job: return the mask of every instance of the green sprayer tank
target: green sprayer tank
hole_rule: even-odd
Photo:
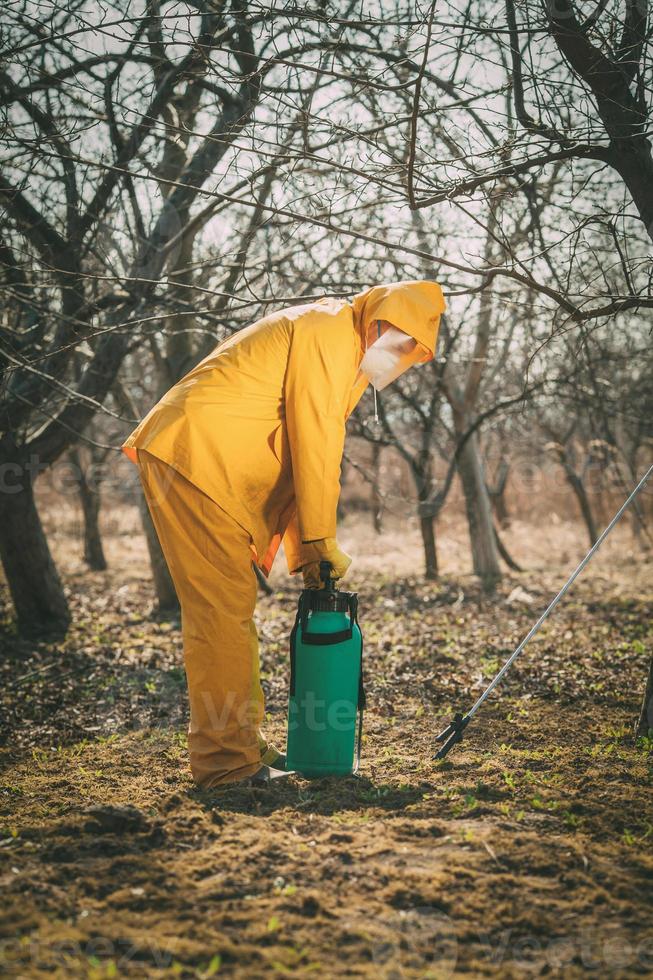
[[[300,596],[296,619],[290,636],[290,682],[286,768],[308,777],[349,774],[357,770],[360,759],[363,711],[365,702],[362,674],[362,637],[357,618],[358,594],[337,590],[330,576],[332,566],[327,562],[320,562],[320,576],[325,585],[324,589],[304,589]],[[355,745],[357,761],[354,768]]]

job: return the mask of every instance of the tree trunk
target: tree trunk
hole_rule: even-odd
[[[79,489],[84,518],[84,560],[92,571],[104,571],[107,567],[99,525],[100,499],[99,493],[83,481]]]
[[[591,546],[595,544],[598,536],[595,523],[588,496],[582,481],[567,463],[563,463],[567,479],[578,501],[582,516],[586,526]]]
[[[99,488],[91,484],[87,479],[80,454],[77,450],[73,450],[69,455],[74,468],[84,520],[84,560],[92,571],[104,571],[107,567],[99,525],[100,501]]]
[[[640,503],[636,498],[629,510],[629,519],[634,542],[638,549],[644,553],[648,553],[651,549],[650,540],[650,536],[645,536],[643,532],[645,527],[645,524]]]
[[[383,500],[379,487],[380,475],[381,452],[382,448],[379,443],[372,443],[372,483],[371,487],[373,515],[373,525],[376,533],[382,533],[383,527],[383,511],[384,507]]]
[[[476,432],[467,439],[460,454],[457,466],[463,488],[470,539],[474,572],[481,580],[484,590],[492,591],[501,579],[501,574],[491,507],[482,468]]]
[[[627,186],[649,237],[653,240],[653,161],[650,140],[645,136],[622,141],[618,151],[613,144],[612,157],[613,166],[619,173]]]
[[[646,527],[646,513],[644,496],[640,495],[632,503],[628,510],[628,515],[635,544],[644,554],[650,550],[652,542]],[[628,480],[633,485],[638,482],[637,457],[638,445],[634,445],[627,457],[628,471],[627,470]]]
[[[32,477],[26,468],[21,466],[21,474],[18,481],[0,490],[0,555],[16,612],[19,631],[26,636],[59,635],[70,625],[70,614],[62,584],[52,558],[34,499]]]
[[[504,493],[502,492],[496,494],[492,494],[491,499],[499,526],[505,529],[509,528],[511,523],[510,516],[507,509]]]
[[[653,729],[653,657],[650,663],[646,687],[640,715],[636,730],[637,736],[647,736]]]
[[[432,581],[437,580],[439,572],[438,568],[434,518],[430,517],[420,516],[420,527],[424,549],[425,561],[425,579]]]
[[[430,581],[437,580],[439,573],[435,529],[436,514],[433,509],[432,505],[427,505],[432,495],[433,488],[432,467],[432,458],[428,452],[423,452],[418,460],[411,467],[411,473],[416,487],[418,500],[418,516],[424,552],[425,568],[425,578]]]
[[[146,538],[156,596],[156,613],[163,615],[179,615],[180,611],[179,602],[176,591],[144,496],[141,492],[139,504],[142,524]]]
[[[500,556],[509,567],[513,570],[519,572],[523,571],[522,567],[514,560],[508,551],[495,526],[494,532],[497,548]]]
[[[494,486],[487,485],[487,489],[490,497],[491,504],[500,527],[506,529],[511,526],[510,516],[508,512],[505,497],[505,492],[510,465],[503,459],[499,466],[495,479],[496,481]]]

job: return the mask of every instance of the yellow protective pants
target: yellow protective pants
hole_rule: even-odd
[[[247,778],[264,764],[272,764],[279,752],[267,744],[258,729],[264,714],[264,699],[259,676],[258,638],[253,616],[257,594],[257,580],[252,566],[251,535],[216,503],[167,464],[144,450],[138,450],[139,469],[146,500],[181,605],[183,649],[190,704],[188,739],[191,773],[196,783],[206,788]]]

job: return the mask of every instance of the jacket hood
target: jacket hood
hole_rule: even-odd
[[[355,322],[363,350],[366,345],[366,339],[372,336],[376,320],[387,320],[416,340],[425,353],[417,363],[431,361],[435,354],[441,314],[446,308],[442,290],[437,282],[429,280],[407,280],[377,285],[354,295],[351,302]]]

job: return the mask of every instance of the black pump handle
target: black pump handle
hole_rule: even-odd
[[[326,591],[335,591],[336,586],[335,585],[336,579],[332,577],[331,573],[332,571],[332,564],[327,560],[321,560],[319,564],[320,572],[320,578],[324,583]]]

